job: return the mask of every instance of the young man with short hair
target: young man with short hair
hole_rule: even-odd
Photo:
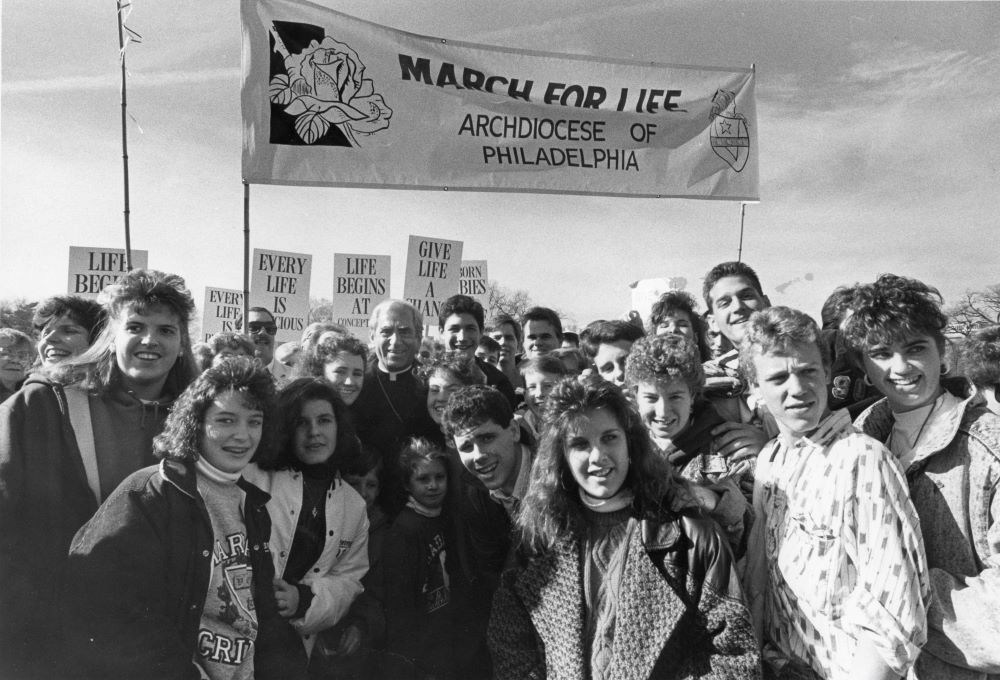
[[[591,362],[601,378],[622,388],[625,384],[625,364],[633,343],[644,335],[644,329],[630,322],[619,320],[598,320],[588,325],[580,335],[580,349]]]
[[[520,427],[506,398],[495,389],[484,385],[472,385],[460,389],[451,396],[443,414],[442,423],[447,434],[453,441],[461,459],[463,471],[457,485],[459,516],[463,522],[477,579],[472,585],[477,591],[473,600],[478,604],[470,625],[479,626],[470,638],[479,642],[484,641],[493,595],[499,583],[500,576],[513,556],[513,519],[527,490],[530,470],[534,455],[534,443],[528,433]]]
[[[703,364],[706,376],[705,397],[711,401],[726,422],[713,430],[712,435],[718,437],[719,454],[736,460],[754,458],[766,441],[778,432],[773,419],[750,392],[739,372],[739,345],[749,318],[756,311],[766,309],[771,304],[764,294],[757,274],[750,266],[742,262],[729,261],[716,265],[706,274],[703,285],[703,293],[706,305],[716,327],[734,348],[720,357]]]
[[[442,339],[449,350],[462,352],[477,365],[486,377],[486,383],[497,388],[508,400],[513,409],[517,400],[512,384],[501,370],[474,356],[484,329],[484,310],[481,304],[471,297],[459,294],[450,297],[441,306],[439,314],[439,329],[442,334]]]
[[[477,358],[499,369],[501,346],[497,341],[487,335],[483,335],[479,341],[475,354]]]
[[[525,359],[531,359],[543,355],[560,347],[563,335],[561,321],[557,313],[552,309],[541,307],[532,307],[522,315],[521,324],[523,331],[523,347]]]
[[[486,334],[500,344],[500,352],[498,368],[502,371],[516,391],[521,385],[519,372],[517,366],[520,360],[519,354],[522,341],[522,328],[518,320],[506,314],[501,313],[493,317],[485,327]]]
[[[569,374],[563,362],[556,354],[559,349],[547,355],[522,362],[520,368],[525,385],[525,408],[518,411],[523,424],[529,428],[536,441],[541,435],[543,410],[546,398],[556,384]]]
[[[753,389],[775,417],[780,432],[758,456],[753,497],[755,522],[748,545],[747,591],[764,646],[764,660],[790,677],[837,678],[896,678],[907,675],[927,637],[926,610],[930,594],[919,520],[909,497],[906,479],[898,462],[880,442],[855,430],[846,411],[828,411],[826,383],[832,360],[817,326],[804,312],[776,306],[750,316],[743,328],[740,362]]]

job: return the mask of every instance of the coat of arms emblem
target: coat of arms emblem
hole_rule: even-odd
[[[711,113],[710,142],[714,153],[728,164],[734,171],[739,172],[745,167],[750,153],[750,138],[745,116],[736,112],[735,93],[720,89],[715,92]]]

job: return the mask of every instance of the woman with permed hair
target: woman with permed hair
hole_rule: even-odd
[[[257,461],[244,471],[244,477],[271,495],[267,506],[274,523],[270,544],[276,578],[273,585],[280,613],[296,636],[296,648],[303,658],[312,656],[318,634],[335,626],[346,613],[357,596],[362,592],[361,579],[368,570],[368,523],[364,500],[340,477],[343,464],[360,456],[360,445],[346,417],[346,409],[334,388],[321,379],[300,377],[283,388],[279,396],[281,437],[275,458]],[[353,652],[361,641],[358,637],[344,652]]]
[[[846,344],[869,382],[885,396],[856,418],[854,426],[885,444],[905,469],[911,499],[919,516],[933,592],[928,611],[928,640],[914,666],[917,678],[983,677],[1000,672],[1000,535],[1000,417],[990,412],[964,377],[950,377],[944,332],[948,319],[942,310],[939,291],[917,280],[885,273],[872,283],[855,287],[841,328]]]
[[[32,325],[39,337],[37,345],[39,361],[42,366],[49,367],[72,356],[76,356],[87,350],[95,340],[104,324],[105,316],[103,307],[95,300],[73,295],[54,296],[41,301],[35,309],[32,320]]]
[[[108,496],[130,473],[154,463],[153,438],[162,431],[170,406],[196,375],[187,326],[195,305],[181,277],[152,270],[132,270],[104,290],[100,298],[107,319],[91,348],[30,376],[18,394],[0,406],[0,582],[5,586],[0,592],[0,647],[6,651],[0,662],[0,676],[53,677],[51,662],[60,657],[60,633],[52,629],[51,612],[58,610],[58,587],[71,538]]]
[[[750,618],[728,548],[713,521],[701,517],[696,503],[674,479],[665,462],[654,452],[648,433],[621,390],[608,383],[564,380],[549,394],[546,405],[546,429],[517,522],[521,537],[521,565],[505,574],[494,599],[488,633],[497,678],[604,678],[624,676],[640,678],[760,678],[760,660]]]
[[[69,642],[58,657],[69,662],[65,671],[70,677],[95,678],[305,678],[305,660],[287,652],[298,640],[281,621],[272,588],[274,571],[268,546],[272,523],[266,507],[267,494],[240,476],[253,457],[264,460],[270,455],[269,440],[274,423],[274,390],[272,376],[249,359],[232,359],[205,371],[179,398],[154,446],[161,463],[133,473],[115,490],[77,534],[69,550],[64,608]]]
[[[293,371],[293,377],[314,377],[323,378],[335,388],[346,406],[351,407],[357,399],[363,386],[365,369],[368,357],[368,347],[351,335],[327,330],[322,333],[321,339],[304,347],[302,354]]]
[[[433,354],[423,361],[418,369],[418,376],[427,388],[426,404],[428,416],[441,430],[430,437],[438,445],[453,449],[454,445],[450,438],[443,432],[442,416],[450,396],[462,387],[470,385],[486,383],[486,377],[473,360],[463,351],[452,351],[442,350]]]

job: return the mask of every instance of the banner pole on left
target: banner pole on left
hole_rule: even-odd
[[[249,302],[250,274],[250,196],[249,183],[244,180],[244,247],[243,270],[243,334],[249,334],[248,324]]]
[[[126,85],[125,41],[124,34],[125,10],[128,4],[123,5],[121,0],[116,0],[121,74],[121,114],[122,136],[122,148],[124,187],[124,208],[125,252],[127,269],[132,270],[132,255],[130,238],[129,177],[127,143],[127,108]]]

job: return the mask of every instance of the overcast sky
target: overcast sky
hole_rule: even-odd
[[[922,278],[953,300],[964,291],[1000,282],[998,198],[1000,190],[1000,3],[651,2],[521,2],[324,0],[319,3],[383,25],[421,34],[509,47],[672,63],[744,67],[756,63],[761,203],[747,206],[743,259],[756,268],[773,302],[800,307],[817,317],[822,300],[836,285],[869,280],[886,271]],[[488,259],[491,277],[508,287],[526,289],[537,303],[559,308],[575,323],[621,315],[629,306],[629,281],[658,276],[687,276],[693,289],[710,265],[737,257],[740,205],[730,202],[479,193],[252,186],[252,246],[313,254],[312,296],[331,297],[333,252],[387,253],[393,256],[393,293],[400,295],[408,234],[464,240],[466,259]],[[114,1],[6,0],[2,4],[2,168],[0,175],[0,297],[38,297],[65,292],[68,245],[123,247],[120,111]],[[136,0],[129,23],[145,40],[128,48],[132,247],[148,250],[150,266],[184,275],[200,306],[205,285],[242,288],[242,219],[239,3]]]

